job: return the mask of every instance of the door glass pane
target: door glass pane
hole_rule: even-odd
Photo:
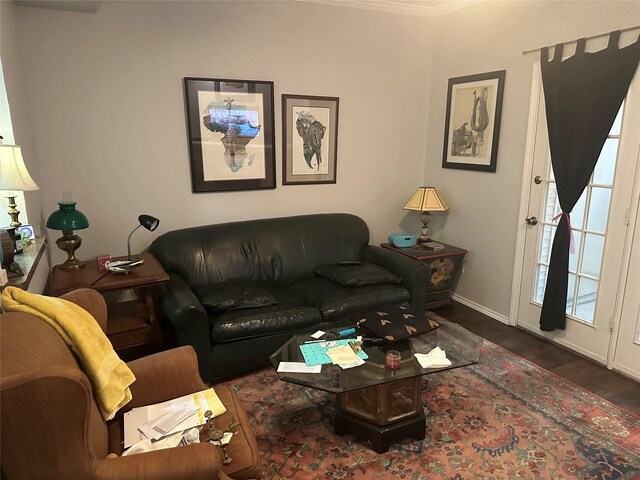
[[[586,233],[584,247],[581,269],[581,273],[598,278],[599,278],[604,241],[604,236]]]
[[[552,220],[561,210],[558,197],[557,198],[556,184],[551,182],[548,185],[546,203],[544,221],[547,222],[551,222]]]
[[[537,268],[536,275],[534,283],[534,293],[533,298],[535,302],[542,304],[544,297],[548,267],[542,265],[538,265]]]
[[[543,237],[540,245],[540,249],[539,262],[544,264],[548,264],[551,253],[553,239],[555,234],[556,227],[552,225],[544,225],[543,230]]]
[[[615,138],[608,138],[605,143],[595,168],[594,171],[593,180],[593,184],[612,185],[613,183],[614,173],[619,139]]]
[[[624,109],[624,101],[620,109],[612,126],[610,133],[610,135],[620,135],[621,130],[622,114],[622,113]]]
[[[566,313],[569,315],[573,314],[575,291],[576,275],[572,274],[569,274],[568,279],[567,299],[566,308]]]
[[[582,232],[574,230],[572,230],[573,241],[574,249],[573,253],[570,252],[569,261],[569,271],[576,274],[577,268],[577,263],[580,252]]]
[[[590,230],[605,233],[611,195],[611,188],[600,188],[594,187],[592,189],[587,224],[587,229]]]
[[[570,214],[571,218],[571,223],[573,228],[582,228],[585,208],[586,201],[587,189],[585,189]]]
[[[582,277],[580,277],[579,280],[578,292],[576,302],[575,315],[580,318],[593,323],[593,319],[597,294],[598,282],[593,280]]]

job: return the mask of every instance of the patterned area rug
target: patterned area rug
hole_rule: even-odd
[[[393,445],[387,454],[377,454],[352,438],[335,436],[333,432],[334,395],[280,381],[273,370],[269,369],[225,383],[235,390],[253,421],[263,464],[263,479],[413,479],[640,479],[640,418],[485,340],[480,364],[423,377],[423,404],[427,418],[427,436],[424,441],[407,441]]]

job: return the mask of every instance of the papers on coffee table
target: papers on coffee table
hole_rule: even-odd
[[[344,345],[336,347],[327,349],[327,355],[330,357],[333,364],[344,365],[350,365],[356,363],[358,358],[352,348],[348,346]]]
[[[320,373],[321,371],[322,365],[309,366],[304,362],[280,362],[278,366],[277,372],[284,373]]]

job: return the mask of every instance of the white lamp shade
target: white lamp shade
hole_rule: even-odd
[[[0,190],[20,191],[35,190],[40,189],[31,177],[25,165],[22,155],[20,146],[14,145],[10,145],[0,144]]]
[[[449,209],[434,187],[419,187],[404,207],[405,210],[412,210],[424,212],[430,212],[445,211]]]

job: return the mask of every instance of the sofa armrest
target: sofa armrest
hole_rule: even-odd
[[[411,258],[383,248],[378,246],[367,245],[364,251],[364,261],[379,265],[389,270],[402,277],[402,285],[409,290],[411,297],[411,307],[414,312],[425,312],[425,287],[431,271],[428,266],[418,261]]]
[[[201,303],[182,277],[171,273],[169,281],[158,287],[160,299],[159,305],[164,315],[173,325],[177,343],[181,345],[191,345],[196,352],[201,375],[206,379],[210,368],[208,362],[211,349],[211,341],[210,322],[207,313]]]
[[[159,450],[121,457],[106,458],[98,462],[96,473],[96,480],[121,480],[125,479],[146,480],[174,480],[178,477],[193,480],[220,480],[229,478],[222,473],[222,466],[216,447],[208,443],[197,444]]]
[[[198,364],[195,352],[191,346],[184,346],[144,357],[127,363],[137,379],[131,386],[132,400],[124,407],[123,412],[135,407],[158,403],[206,389],[208,388],[198,373]]]

